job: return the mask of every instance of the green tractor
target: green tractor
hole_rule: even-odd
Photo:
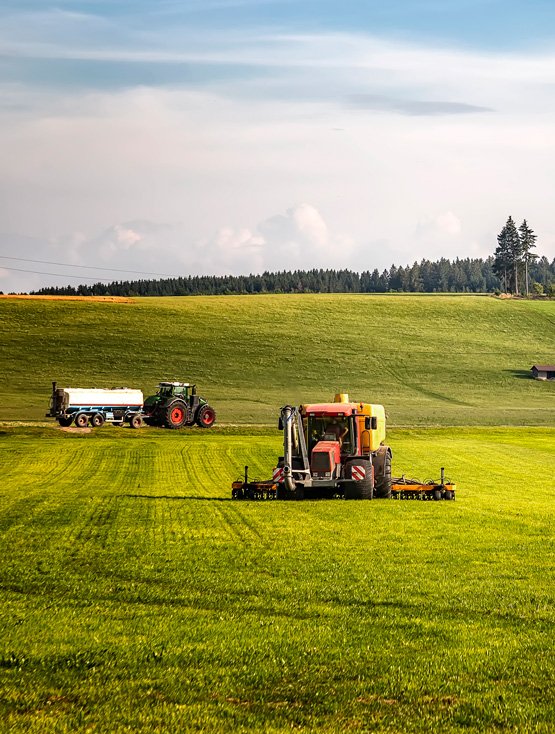
[[[197,395],[196,386],[188,383],[174,382],[160,382],[156,395],[147,397],[144,403],[144,419],[147,425],[163,426],[168,428],[175,429],[196,424],[202,428],[209,428],[214,425],[216,418],[216,412],[205,399]]]

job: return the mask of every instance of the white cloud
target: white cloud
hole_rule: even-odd
[[[462,225],[460,220],[452,211],[447,211],[439,214],[434,217],[429,217],[425,218],[418,223],[416,231],[416,236],[422,239],[450,236],[451,237],[458,237],[462,232]]]

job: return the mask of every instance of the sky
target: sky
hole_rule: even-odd
[[[537,252],[555,258],[555,223],[551,214],[555,169],[555,3],[539,0],[221,0],[0,0],[0,291],[27,291],[47,285],[194,274],[233,274],[314,267],[380,269],[425,258],[486,257],[496,248],[496,236],[510,214],[518,224],[525,218],[538,235]]]

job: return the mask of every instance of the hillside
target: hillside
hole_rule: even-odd
[[[150,393],[160,379],[194,380],[217,409],[220,422],[274,423],[278,408],[286,402],[328,399],[338,390],[348,391],[353,398],[385,403],[392,425],[553,424],[555,417],[555,383],[538,383],[527,377],[533,362],[555,361],[555,302],[502,301],[488,296],[334,295],[282,295],[137,299],[131,303],[0,300],[0,371],[4,377],[0,389],[0,420],[42,420],[48,403],[51,379],[63,385],[109,387],[129,384]]]

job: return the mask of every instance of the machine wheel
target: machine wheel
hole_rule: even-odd
[[[93,427],[101,427],[105,422],[105,416],[101,413],[96,413],[91,417],[90,422]]]
[[[383,465],[383,473],[381,473],[376,477],[375,486],[375,495],[379,498],[391,498],[392,494],[392,463],[391,454],[387,450]]]
[[[438,501],[442,499],[442,494],[441,490],[437,489],[436,488],[433,492],[433,499],[436,501]]]
[[[142,427],[144,423],[143,417],[142,416],[138,414],[134,414],[130,419],[129,424],[130,422],[130,427],[134,429],[138,429]]]
[[[209,405],[204,405],[197,411],[196,421],[197,425],[201,428],[209,428],[215,423],[216,417],[216,413],[214,409]]]
[[[453,491],[449,490],[445,490],[444,493],[444,499],[447,500],[454,500],[454,495]]]
[[[84,428],[87,427],[89,420],[88,415],[85,413],[78,413],[75,417],[75,425],[80,428]]]
[[[373,493],[372,468],[371,462],[365,459],[354,459],[346,464],[345,468],[345,472],[347,476],[343,484],[345,499],[373,499]],[[352,479],[352,472],[355,467],[363,468],[365,473],[365,478],[357,481]]]
[[[169,405],[166,409],[165,414],[165,420],[164,424],[167,428],[174,429],[179,429],[187,422],[188,412],[186,404],[182,400],[177,400]]]
[[[301,501],[305,499],[305,494],[304,487],[302,486],[298,486],[298,484],[295,490],[292,494],[292,499],[294,500]]]
[[[286,489],[284,483],[279,483],[277,488],[276,497],[279,500],[304,500],[304,487],[297,487],[294,491],[290,491]]]
[[[66,417],[62,416],[59,416],[58,419],[59,425],[62,427],[69,427],[73,422],[73,416]]]

